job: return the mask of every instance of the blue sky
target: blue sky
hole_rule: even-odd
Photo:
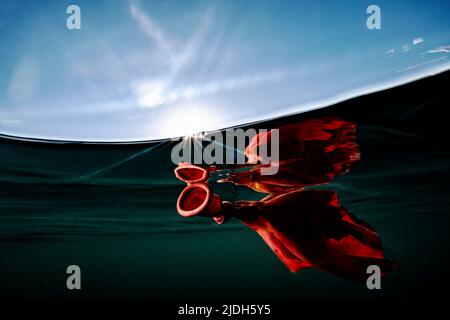
[[[68,140],[112,141],[153,140],[238,125],[318,108],[355,96],[408,82],[449,69],[450,33],[450,1],[245,1],[241,0],[215,1],[18,1],[0,0],[0,133],[25,137]],[[381,30],[369,30],[366,26],[366,9],[371,3],[381,7]],[[81,30],[67,30],[66,25],[66,9],[72,3],[81,8]]]

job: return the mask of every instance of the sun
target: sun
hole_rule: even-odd
[[[167,120],[163,122],[163,126],[162,130],[164,134],[170,137],[182,137],[201,138],[205,135],[207,131],[215,130],[218,123],[217,118],[211,111],[212,109],[204,106],[196,105],[194,106],[180,106],[175,111],[168,114],[166,118]]]

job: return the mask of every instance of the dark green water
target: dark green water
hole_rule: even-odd
[[[0,139],[0,270],[1,296],[11,298],[157,298],[190,299],[194,298],[303,299],[414,298],[439,296],[448,289],[450,264],[450,186],[450,145],[445,127],[449,100],[443,83],[448,83],[448,73],[418,83],[357,99],[300,117],[315,117],[332,114],[357,123],[361,160],[347,175],[337,177],[327,188],[337,191],[341,203],[354,214],[375,227],[382,240],[386,257],[398,261],[398,267],[383,279],[381,291],[368,291],[364,283],[354,282],[312,269],[293,274],[281,263],[256,233],[236,221],[218,226],[210,219],[184,219],[176,211],[176,199],[185,185],[174,177],[170,154],[172,143],[166,142],[146,152],[153,144],[114,145],[53,144]],[[214,190],[226,199],[261,199],[261,195],[243,188],[214,183]],[[80,265],[82,272],[82,291],[69,291],[66,287],[66,267],[72,264]],[[291,117],[280,121],[287,122],[296,121],[299,117]],[[260,127],[277,125],[273,122]]]

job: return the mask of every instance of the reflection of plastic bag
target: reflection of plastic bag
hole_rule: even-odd
[[[213,166],[206,168],[186,163],[180,163],[174,171],[177,178],[189,184],[200,182],[204,182],[208,180],[211,172],[215,171],[215,167]]]
[[[369,265],[377,264],[384,274],[393,268],[393,262],[383,259],[383,253],[379,237],[372,228],[349,213],[346,209],[339,205],[336,194],[331,191],[316,190],[304,191],[295,191],[273,197],[268,197],[260,201],[239,201],[234,203],[222,202],[217,195],[213,195],[210,186],[204,183],[199,183],[188,186],[179,197],[177,207],[179,212],[184,216],[189,217],[197,215],[214,217],[218,224],[231,217],[237,218],[258,233],[284,264],[293,272],[308,267],[314,267],[344,277],[357,280],[363,280],[367,278],[366,270]]]
[[[261,134],[254,137],[246,149],[246,154],[250,161],[260,162],[247,171],[235,172],[220,181],[246,186],[270,195],[260,201],[239,201],[232,203],[221,201],[219,196],[214,194],[211,187],[207,182],[210,172],[215,171],[216,167],[204,168],[188,164],[180,164],[175,171],[176,176],[189,184],[178,197],[177,210],[183,217],[202,216],[212,217],[219,225],[234,216],[258,233],[284,264],[294,273],[303,268],[314,267],[348,279],[361,280],[367,279],[367,266],[378,265],[384,275],[394,267],[394,261],[385,260],[380,239],[373,228],[352,215],[339,203],[335,192],[322,190],[304,190],[306,186],[316,185],[330,182],[335,176],[346,172],[352,163],[359,160],[359,148],[356,142],[356,125],[332,118],[314,119],[279,128],[280,146],[279,169],[276,175],[261,175],[261,169],[265,159],[260,159],[256,151],[260,146],[260,142],[271,143],[270,132],[264,133],[268,139],[261,139]]]
[[[279,127],[279,160],[294,159],[307,156],[314,157],[322,156],[329,157],[334,157],[336,169],[339,169],[339,163],[350,163],[359,159],[359,149],[356,140],[356,124],[335,118],[329,117],[319,119],[307,120],[297,123]],[[270,144],[272,143],[271,134],[271,130],[254,136],[251,140],[245,151],[249,163],[264,163],[257,151],[263,144],[267,144],[267,150],[271,150]],[[347,154],[349,158],[338,159],[341,153]]]
[[[357,219],[339,204],[335,191],[311,190],[307,191],[295,191],[255,202],[246,201],[223,205],[223,215],[236,217],[259,234],[285,265],[293,272],[305,267],[314,267],[344,277],[357,280],[363,280],[367,278],[366,270],[368,266],[374,264],[380,266],[382,273],[388,272],[393,266],[393,262],[384,260],[380,238],[371,227]]]
[[[257,191],[265,193],[274,193],[285,192],[297,188],[327,183],[331,182],[335,176],[347,172],[352,164],[360,159],[359,147],[356,141],[356,124],[332,118],[309,120],[285,126],[279,127],[279,142],[280,158],[277,175],[261,175],[261,169],[265,164],[258,164],[249,170],[230,174],[228,178],[221,180],[221,182],[231,182],[238,185],[245,185]],[[263,142],[270,150],[271,136],[271,130],[266,133],[261,133],[253,137],[245,151],[250,163],[265,162],[259,157],[258,150]]]

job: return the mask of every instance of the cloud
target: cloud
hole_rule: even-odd
[[[413,39],[413,45],[416,45],[424,41],[425,40],[421,37],[416,37],[418,38]]]
[[[407,71],[412,70],[417,68],[428,64],[437,62],[442,60],[446,60],[447,58],[447,56],[443,56],[445,57],[441,57],[429,60],[418,64],[414,65],[398,70],[397,69],[397,73],[401,73]]]
[[[136,85],[134,91],[137,97],[138,105],[144,107],[151,108],[168,103],[172,103],[181,100],[188,100],[198,98],[207,95],[211,95],[220,92],[232,91],[254,87],[266,84],[270,84],[285,80],[290,77],[301,76],[304,70],[303,68],[292,68],[288,69],[284,69],[264,71],[211,81],[202,84],[179,87],[167,90],[164,82],[158,81],[153,81],[143,82]]]
[[[450,45],[444,45],[446,46],[441,46],[431,49],[426,52],[430,53],[437,53],[446,52],[446,53],[450,52]]]
[[[168,42],[167,37],[163,31],[151,17],[142,12],[133,2],[130,6],[130,11],[132,16],[139,26],[144,33],[152,40],[156,42],[161,49],[167,53],[171,51],[171,46]]]
[[[168,43],[172,43],[169,37],[157,23],[147,14],[138,8],[135,4],[130,4],[130,11],[133,18],[144,32],[151,40],[156,42],[163,52],[158,58],[162,61],[169,60],[168,66],[164,74],[157,78],[145,81],[132,85],[132,90],[136,97],[136,102],[140,107],[153,108],[168,101],[173,101],[178,98],[177,93],[172,88],[175,82],[186,67],[194,63],[202,45],[210,29],[213,15],[213,10],[210,8],[204,11],[203,18],[198,28],[194,31],[192,35],[181,48],[176,48]]]
[[[16,102],[20,102],[30,100],[34,96],[38,89],[39,83],[40,74],[39,65],[36,60],[32,57],[25,57],[18,63],[13,72],[9,84],[8,91],[8,95],[11,100]]]
[[[13,119],[0,119],[0,123],[5,125],[9,125],[22,124],[23,122],[23,120]]]

